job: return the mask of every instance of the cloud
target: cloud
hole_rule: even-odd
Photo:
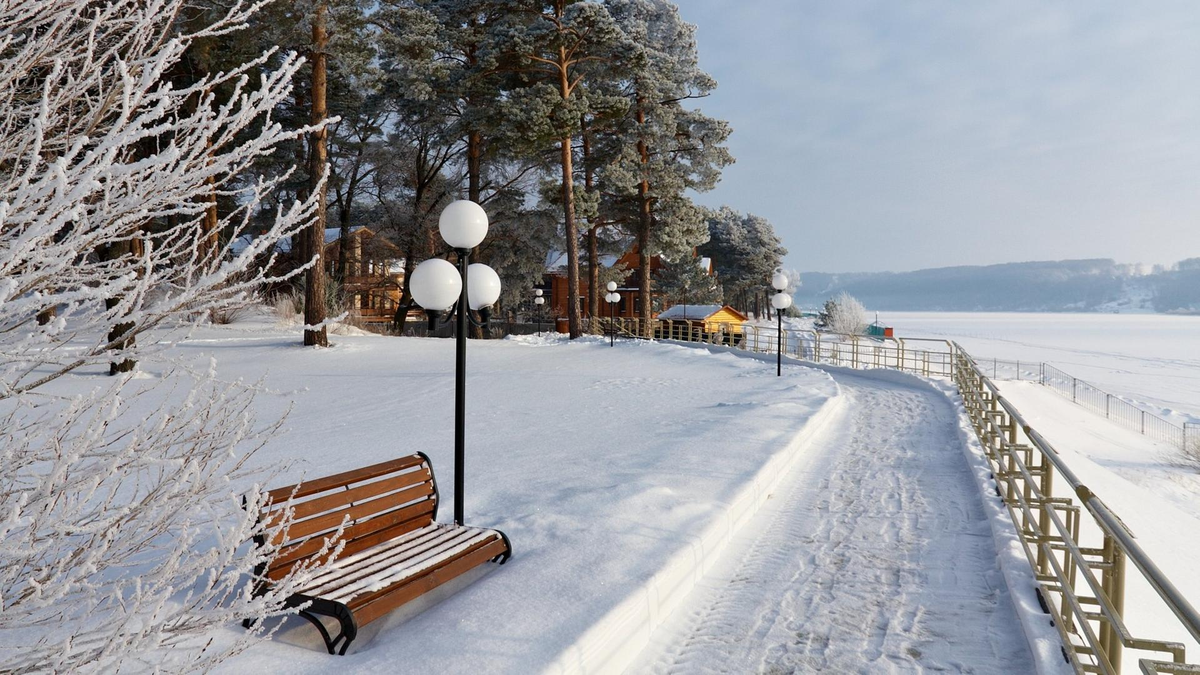
[[[1142,5],[1102,2],[1082,4],[918,2],[844,2],[683,0],[680,11],[697,26],[702,65],[718,79],[719,89],[701,105],[706,112],[730,120],[736,130],[730,144],[738,159],[718,189],[700,199],[707,204],[725,203],[769,217],[786,238],[790,264],[804,269],[855,270],[998,262],[1039,258],[1112,257],[1124,261],[1164,262],[1200,253],[1200,192],[1195,184],[1200,172],[1200,50],[1200,4],[1177,2]]]

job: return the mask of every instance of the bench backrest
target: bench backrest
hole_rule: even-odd
[[[274,580],[282,578],[296,565],[317,555],[343,522],[347,522],[339,541],[346,542],[338,557],[349,555],[430,524],[436,516],[438,500],[436,484],[428,458],[421,453],[269,491],[270,502],[265,508],[261,518],[269,525],[282,520],[286,508],[290,508],[293,514],[290,526],[271,532],[272,543],[282,544],[280,552],[265,571],[267,577]]]

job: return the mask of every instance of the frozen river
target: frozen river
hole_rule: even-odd
[[[899,337],[936,337],[956,340],[976,357],[1047,362],[1077,377],[1166,414],[1176,411],[1196,422],[1200,422],[1200,316],[1177,316],[1150,314],[963,313],[955,312],[880,312],[880,322],[894,326]]]

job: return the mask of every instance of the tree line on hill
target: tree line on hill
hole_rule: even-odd
[[[406,274],[425,258],[450,255],[435,229],[440,208],[457,197],[483,204],[491,220],[490,234],[471,256],[496,268],[505,286],[500,304],[515,308],[542,277],[547,250],[566,250],[569,291],[575,296],[586,277],[588,311],[600,315],[601,257],[637,248],[638,315],[648,320],[653,312],[651,258],[686,261],[699,246],[711,252],[731,299],[747,303],[760,296],[783,251],[768,221],[723,209],[713,213],[695,203],[690,195],[712,189],[733,158],[725,144],[732,130],[727,122],[704,114],[694,102],[711,94],[717,83],[699,67],[695,29],[668,0],[382,0],[303,0],[269,4],[238,30],[195,44],[177,77],[183,80],[222,70],[271,48],[277,61],[293,50],[308,57],[291,94],[270,120],[292,130],[322,124],[253,168],[284,180],[261,211],[269,219],[272,206],[314,194],[320,203],[317,217],[298,248],[303,260],[320,255],[326,226],[340,228],[345,247],[351,225],[367,225],[402,250]],[[324,266],[312,265],[305,274],[306,325],[317,326],[324,320]],[[687,265],[674,264],[662,290],[690,294],[702,291]],[[180,21],[201,22],[221,8],[220,0],[198,0]],[[581,334],[580,307],[567,303],[571,337]],[[306,331],[306,344],[325,344],[324,327]],[[401,313],[415,305],[406,281],[400,292]],[[342,250],[334,277],[345,277],[347,250]],[[743,240],[764,245],[750,254]]]
[[[872,308],[896,310],[957,311],[1153,311],[1167,313],[1200,313],[1200,258],[1192,258],[1169,266],[1156,266],[1148,273],[1139,266],[1120,264],[1108,259],[1010,263],[997,265],[949,267],[908,272],[850,273],[839,274],[808,272],[796,298],[799,304],[816,307],[826,298],[841,291],[851,293]]]

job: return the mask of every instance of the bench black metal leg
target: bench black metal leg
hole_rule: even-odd
[[[330,654],[335,654],[335,649],[336,641],[332,640],[327,630],[319,618],[305,611],[299,611],[299,615],[310,622],[317,627]],[[340,640],[343,636],[339,634],[338,639]]]
[[[497,562],[502,565],[510,559],[512,555],[512,548],[510,540],[505,533],[499,530],[495,530],[501,537],[506,547],[506,551],[492,559],[492,562]]]

